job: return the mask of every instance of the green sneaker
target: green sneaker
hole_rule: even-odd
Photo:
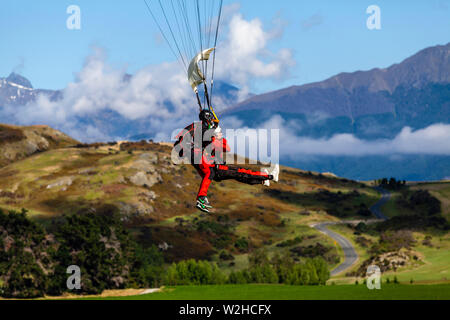
[[[209,201],[207,197],[200,197],[200,199],[206,208],[211,209],[213,208]]]
[[[200,210],[204,212],[205,212],[209,213],[210,211],[208,210],[213,208],[210,204],[207,198],[208,197],[199,197],[197,201],[197,203],[196,207]]]
[[[208,209],[201,201],[197,200],[197,203],[196,208],[203,212],[207,213],[211,213],[210,212]]]

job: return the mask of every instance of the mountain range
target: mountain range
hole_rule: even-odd
[[[353,119],[367,115],[390,113],[396,113],[395,106],[389,99],[399,88],[412,89],[422,89],[432,83],[446,84],[450,83],[450,44],[427,48],[400,63],[385,69],[378,68],[368,71],[359,71],[352,73],[341,73],[324,81],[298,86],[294,86],[284,89],[255,96],[227,110],[226,114],[230,113],[255,109],[265,109],[273,112],[304,113],[311,113],[320,111],[334,117],[344,116]],[[361,96],[367,99],[356,99]]]

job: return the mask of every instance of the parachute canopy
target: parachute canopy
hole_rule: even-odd
[[[171,51],[180,63],[188,77],[188,81],[197,96],[197,99],[200,109],[212,109],[212,101],[215,65],[215,59],[223,4],[223,0],[144,0],[152,17],[156,24],[162,36],[168,45]]]
[[[216,48],[211,48],[206,50],[205,50],[192,59],[188,68],[188,79],[191,86],[195,93],[199,92],[198,91],[198,86],[205,82],[206,81],[205,77],[200,69],[199,62],[202,61],[208,61],[210,57],[210,55],[215,49]]]

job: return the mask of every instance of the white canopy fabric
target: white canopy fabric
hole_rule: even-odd
[[[195,93],[198,93],[198,86],[204,82],[205,78],[203,74],[198,65],[200,61],[205,61],[209,60],[210,56],[210,55],[215,49],[216,48],[211,48],[205,50],[201,52],[195,57],[191,60],[188,70],[188,79],[191,86]]]

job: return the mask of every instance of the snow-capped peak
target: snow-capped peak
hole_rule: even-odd
[[[13,86],[23,89],[29,89],[27,90],[33,89],[33,87],[30,81],[24,77],[18,74],[13,72],[6,78],[6,81]]]

